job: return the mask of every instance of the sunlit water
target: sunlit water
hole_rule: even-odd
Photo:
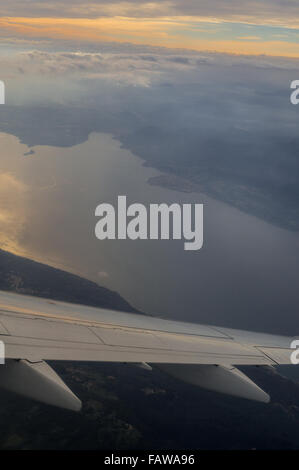
[[[34,153],[24,156],[30,149],[14,136],[0,133],[1,156],[0,179],[0,247],[82,275],[118,292],[140,310],[179,319],[299,335],[299,285],[299,239],[298,235],[275,227],[201,194],[187,194],[149,185],[147,181],[151,176],[160,175],[158,171],[143,166],[142,160],[125,149],[110,135],[93,133],[85,143],[69,148],[38,146],[33,148]],[[158,202],[204,203],[204,248],[196,252],[185,252],[182,241],[98,241],[94,234],[95,220],[94,212],[98,203],[109,202],[116,205],[117,195],[127,195],[128,203],[137,202],[146,204]]]

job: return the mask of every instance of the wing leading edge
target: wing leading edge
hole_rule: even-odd
[[[122,362],[151,364],[180,379],[211,390],[265,402],[269,401],[269,396],[234,366],[241,365],[267,365],[290,364],[291,338],[167,320],[146,316],[113,311],[9,293],[0,291],[0,338],[5,344],[6,365],[0,368],[0,384],[6,388],[54,405],[79,410],[79,401],[49,366],[43,361],[50,360],[115,362]],[[36,382],[40,382],[40,387],[36,387]]]

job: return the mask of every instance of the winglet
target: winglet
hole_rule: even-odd
[[[25,360],[13,360],[8,362],[0,367],[0,386],[5,389],[48,404],[76,411],[80,411],[82,403],[67,386],[50,366],[45,361],[33,362]]]

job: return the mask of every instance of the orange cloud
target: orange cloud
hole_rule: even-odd
[[[185,48],[189,49],[232,53],[237,54],[251,54],[255,55],[264,54],[274,56],[299,57],[299,51],[298,44],[285,41],[253,41],[253,37],[243,37],[238,40],[231,40],[207,39],[198,29],[195,37],[188,36],[181,29],[188,30],[188,25],[192,26],[204,20],[202,18],[192,18],[184,17],[144,18],[110,17],[93,19],[81,18],[17,18],[7,17],[0,19],[0,28],[4,31],[22,36],[22,37],[78,40],[92,42],[108,41],[123,42],[130,42],[135,44],[159,46],[174,48]],[[214,24],[222,23],[217,19],[204,19],[206,23]]]

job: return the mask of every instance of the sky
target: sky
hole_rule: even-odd
[[[90,2],[76,0],[46,1],[26,0],[28,1],[13,0],[9,2],[0,0],[0,35],[1,41],[17,42],[36,41],[66,40],[87,43],[112,42],[175,48],[192,49],[198,51],[213,51],[234,54],[273,55],[271,56],[299,57],[299,5],[297,0],[245,0],[241,2],[237,0],[163,0],[150,2],[145,0],[126,1],[116,0],[102,0]]]

